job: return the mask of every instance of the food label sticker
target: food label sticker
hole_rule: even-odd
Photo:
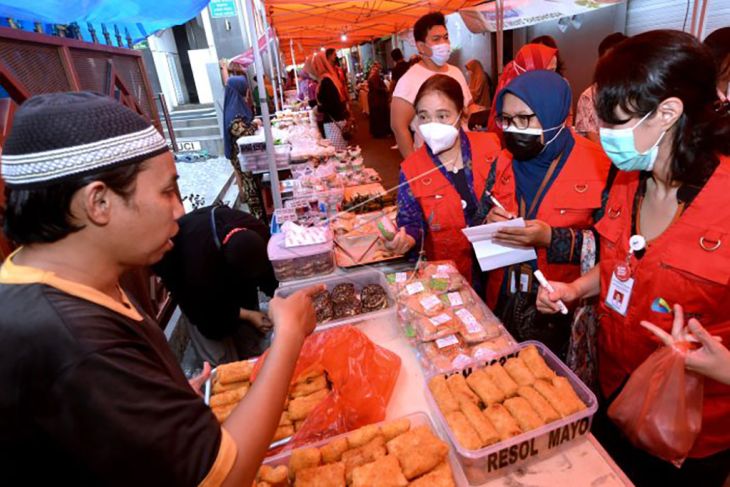
[[[448,274],[452,272],[453,272],[452,267],[449,265],[438,265],[437,268],[437,274]]]
[[[455,312],[459,318],[466,326],[470,333],[475,333],[478,331],[483,331],[483,329],[474,316],[469,310],[465,309],[461,309]],[[473,328],[477,331],[472,331]]]
[[[447,280],[449,279],[449,275],[444,273],[437,273],[433,275],[433,279],[442,279]]]
[[[425,310],[429,311],[443,304],[441,302],[435,295],[430,295],[421,299],[420,303]]]
[[[621,315],[626,316],[627,309],[630,301],[634,283],[634,278],[629,278],[626,280],[620,280],[614,271],[605,301],[607,306]]]
[[[407,273],[403,272],[397,272],[395,275],[395,282],[398,283],[402,283],[407,281]]]
[[[292,208],[279,208],[274,211],[277,224],[281,226],[288,221],[297,221],[297,216],[295,210]]]
[[[437,327],[442,325],[450,321],[451,321],[451,317],[449,315],[445,314],[441,314],[437,316],[430,319],[430,321],[433,325]]]
[[[406,285],[406,289],[409,295],[413,295],[424,291],[425,289],[423,285],[420,281]]]
[[[458,338],[454,335],[449,335],[449,336],[438,339],[435,341],[436,345],[439,349],[441,349],[458,344],[459,343]]]
[[[450,303],[452,307],[461,306],[464,304],[463,300],[460,293],[458,292],[453,292],[448,294],[448,298]]]

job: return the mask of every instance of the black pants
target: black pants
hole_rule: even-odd
[[[688,487],[692,486],[713,487],[722,487],[730,472],[730,448],[705,458],[698,459],[688,458],[679,469],[669,463],[633,446],[616,425],[607,416],[608,401],[603,400],[600,407],[593,420],[592,432],[609,454],[634,484],[638,487],[652,487],[656,486],[667,487]]]

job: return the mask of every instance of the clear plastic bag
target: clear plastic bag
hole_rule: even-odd
[[[608,415],[622,430],[633,444],[660,458],[680,466],[690,451],[701,429],[703,397],[703,377],[686,370],[684,357],[689,348],[688,342],[676,342],[671,346],[664,346],[648,357],[632,374],[622,391],[609,408]]]
[[[304,343],[293,376],[294,380],[302,373],[321,366],[326,372],[332,388],[331,393],[314,408],[284,450],[294,448],[352,430],[365,425],[382,421],[400,371],[401,361],[399,356],[375,344],[362,332],[351,326],[344,326],[311,335]],[[266,353],[257,363],[253,375],[254,379],[266,358]]]

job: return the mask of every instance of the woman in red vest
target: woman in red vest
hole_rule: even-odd
[[[716,105],[715,69],[709,52],[691,34],[665,30],[644,33],[624,41],[599,61],[595,76],[597,113],[604,125],[600,130],[601,143],[619,171],[612,187],[603,218],[595,227],[600,236],[600,265],[576,281],[554,282],[555,293],[540,290],[539,309],[544,312],[555,312],[557,298],[569,303],[583,297],[599,295],[601,320],[598,338],[598,366],[600,387],[607,404],[616,397],[630,375],[660,344],[640,323],[647,320],[665,331],[671,331],[674,318],[670,305],[681,304],[674,312],[681,319],[681,306],[696,331],[700,321],[709,334],[721,337],[724,344],[730,343],[730,135],[730,110],[727,104]],[[708,365],[708,357],[717,355],[717,347],[704,346],[686,355],[686,368],[705,375],[702,428],[681,470],[628,444],[609,420],[597,421],[596,435],[637,485],[722,485],[730,471],[730,386],[721,383],[720,371]]]
[[[504,131],[505,146],[496,163],[494,173],[487,188],[504,208],[492,207],[487,217],[489,223],[505,220],[515,216],[523,217],[527,225],[523,228],[506,228],[499,231],[495,240],[503,244],[535,247],[538,260],[490,271],[487,287],[487,303],[502,318],[510,332],[520,341],[533,339],[541,341],[559,355],[565,354],[570,334],[570,316],[547,317],[534,311],[538,286],[533,277],[534,270],[539,269],[548,277],[558,280],[571,280],[579,277],[583,230],[591,228],[601,207],[601,197],[606,185],[610,163],[600,146],[572,132],[565,124],[571,105],[571,89],[563,77],[551,71],[538,70],[525,73],[515,79],[497,95],[495,106],[498,113],[496,119]]]
[[[449,76],[435,74],[422,85],[414,101],[419,130],[426,144],[407,158],[401,165],[397,223],[401,227],[390,247],[402,253],[414,247],[420,249],[423,244],[426,255],[430,260],[450,259],[455,261],[459,270],[467,279],[471,279],[475,261],[471,245],[460,230],[481,222],[476,215],[482,214],[485,184],[489,168],[498,155],[499,145],[495,135],[484,133],[466,133],[461,128],[464,117],[464,98],[459,83]]]

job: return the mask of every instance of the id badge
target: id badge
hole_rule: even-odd
[[[629,278],[622,280],[617,277],[616,272],[614,272],[611,277],[611,281],[605,301],[606,305],[621,315],[626,316],[627,311],[631,296],[634,284],[634,278],[629,277]]]
[[[509,270],[509,279],[510,293],[515,294],[518,289],[518,280],[519,282],[519,292],[526,293],[531,290],[532,280],[531,267],[527,266],[521,266],[518,268],[511,266]],[[519,268],[519,271],[515,270]]]

